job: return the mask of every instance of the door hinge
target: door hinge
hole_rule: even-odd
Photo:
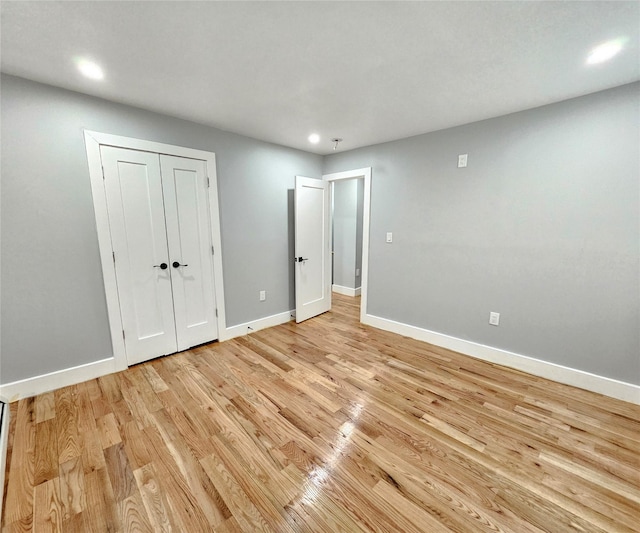
[[[215,312],[216,317],[218,317],[218,309],[216,309]]]
[[[115,263],[115,253],[116,252],[112,251],[113,262]]]
[[[215,255],[214,246],[212,245],[211,247],[212,255]]]
[[[123,339],[124,341],[126,337],[125,336],[125,332],[123,329],[122,332]]]
[[[106,179],[104,166],[101,166],[103,176],[103,180],[105,180]]]
[[[210,179],[211,178],[207,177],[207,186],[209,189],[210,185]]]

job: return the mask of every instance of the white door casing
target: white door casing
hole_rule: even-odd
[[[125,342],[128,364],[134,364],[157,356],[176,352],[177,348],[173,306],[171,271],[168,267],[169,258],[159,157],[155,154],[113,147],[102,146],[100,150],[104,172],[104,179],[111,232],[121,316],[126,329]]]
[[[331,309],[331,266],[330,243],[330,211],[329,182],[300,176],[295,177],[294,209],[295,213],[295,282],[296,322],[300,322]]]
[[[208,217],[207,182],[206,161],[161,155],[160,157],[170,264],[173,293],[173,300],[178,352],[219,337],[215,314],[215,288],[213,276],[213,255]]]
[[[210,152],[138,139],[85,130],[84,134],[97,230],[100,255],[113,353],[114,371],[124,370],[129,364],[126,351],[115,266],[113,259],[112,236],[101,157],[101,147],[114,147],[154,153],[156,158],[160,154],[169,155],[204,161],[207,182],[209,186],[206,191],[208,207],[207,220],[211,238],[213,257],[213,285],[215,289],[214,301],[216,321],[216,329],[221,340],[227,336],[224,300],[220,223],[215,154]]]

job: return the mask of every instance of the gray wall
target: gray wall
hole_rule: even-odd
[[[369,265],[368,310],[370,314],[631,383],[640,384],[639,259],[640,84],[636,83],[548,106],[420,136],[324,157],[324,174],[372,166],[371,236]],[[488,324],[489,311],[501,312],[501,326],[495,327]],[[457,169],[457,156],[468,152],[468,168]],[[385,245],[385,232],[393,231],[394,243]]]
[[[2,295],[1,384],[67,368],[112,356],[83,131],[87,129],[216,152],[220,200],[227,325],[233,325],[292,309],[293,294],[293,272],[289,265],[291,241],[290,204],[295,174],[321,177],[322,157],[258,141],[178,119],[125,106],[9,76],[3,75],[1,101],[2,125],[1,271]],[[258,291],[267,289],[267,302],[258,302]]]
[[[369,276],[369,313],[631,383],[640,383],[639,310],[640,183],[639,83],[528,111],[421,136],[333,155],[322,158],[173,118],[2,75],[2,132],[1,264],[2,302],[1,384],[112,356],[82,129],[89,129],[216,152],[221,209],[227,320],[230,326],[293,308],[292,229],[292,192],[295,174],[318,176],[323,173],[373,166]],[[501,312],[501,327],[488,326],[488,311]],[[457,154],[469,153],[469,168],[456,169]],[[394,231],[394,243],[384,244],[385,232]],[[260,289],[268,290],[267,302],[257,301]]]
[[[357,222],[357,195],[358,189],[356,180],[337,180],[333,184],[333,284],[354,289],[356,288],[356,244]]]

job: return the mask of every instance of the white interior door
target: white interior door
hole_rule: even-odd
[[[177,351],[177,346],[168,250],[159,157],[155,154],[111,147],[100,146],[111,232],[118,291],[127,359],[129,365]]]
[[[296,305],[296,323],[331,310],[330,214],[329,182],[300,176],[296,176],[294,201],[295,221],[295,283]]]
[[[215,303],[215,291],[213,275],[213,253],[209,222],[209,211],[207,193],[207,174],[205,161],[162,155],[160,159],[162,178],[171,274],[177,343],[178,350],[184,350],[195,345],[209,341],[218,337]]]

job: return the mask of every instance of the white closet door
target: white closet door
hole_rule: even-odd
[[[208,205],[206,161],[162,155],[160,157],[165,206],[165,211],[175,314],[175,320],[178,350],[184,350],[192,346],[213,340],[218,337],[215,304],[215,291],[213,275],[213,262]]]
[[[172,292],[170,259],[168,251],[159,156],[155,154],[105,146],[100,146],[113,248],[115,255],[115,266],[128,365],[177,351]]]

